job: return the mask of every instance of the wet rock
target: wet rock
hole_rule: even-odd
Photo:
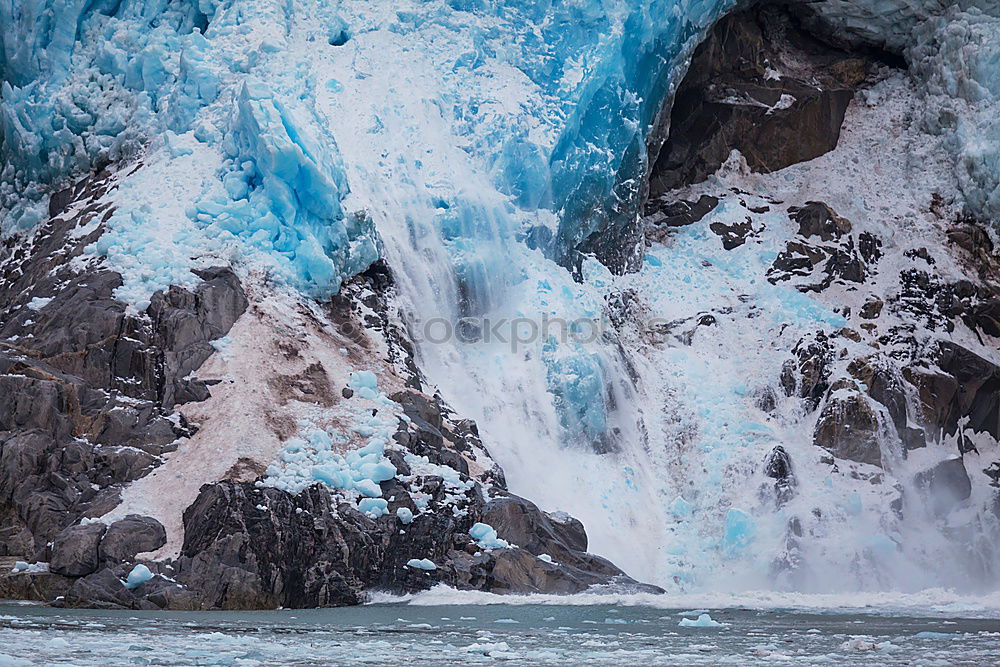
[[[926,445],[925,433],[920,429],[910,426],[906,385],[903,375],[893,360],[886,355],[874,354],[864,357],[856,358],[849,363],[847,369],[851,376],[862,383],[869,397],[884,407],[890,416],[901,441],[906,449],[916,449]]]
[[[89,574],[98,569],[99,563],[99,544],[107,528],[103,523],[90,523],[68,527],[60,532],[53,541],[50,569],[53,573],[68,576],[77,577]]]
[[[52,601],[64,596],[75,580],[71,578],[49,572],[35,572],[11,573],[8,568],[3,568],[8,571],[0,571],[0,599],[7,600],[27,600]]]
[[[780,380],[783,389],[788,396],[796,395],[802,398],[810,399],[814,405],[823,397],[829,385],[830,367],[833,355],[829,338],[826,333],[820,331],[805,336],[797,342],[792,351],[795,359],[788,361],[783,365]]]
[[[839,239],[843,236],[850,233],[852,228],[850,221],[837,215],[829,206],[822,202],[809,201],[804,207],[789,207],[790,218],[799,224],[799,235],[805,238],[819,237],[823,241],[831,241]]]
[[[383,538],[375,535],[374,522],[347,506],[335,507],[327,490],[314,486],[295,496],[273,489],[258,489],[248,483],[222,482],[205,486],[196,500],[184,513],[185,537],[177,567],[177,580],[198,593],[206,607],[233,609],[326,606],[361,602],[364,577],[373,571],[385,548]]]
[[[517,497],[502,498],[485,514],[480,487],[467,490],[459,512],[423,512],[402,530],[393,512],[374,521],[358,512],[352,505],[334,503],[328,490],[315,485],[296,495],[246,483],[222,482],[204,486],[196,502],[184,513],[185,537],[175,579],[195,594],[201,607],[235,609],[325,606],[360,603],[369,587],[402,592],[426,589],[439,581],[462,588],[513,592],[577,592],[596,582],[640,586],[605,560],[572,547],[585,545],[582,528],[569,521],[558,522],[540,512],[535,506]],[[477,547],[467,532],[474,522],[495,520],[508,534],[503,537],[513,542],[513,535],[535,550],[548,549],[556,565],[546,563],[526,548],[485,552]],[[438,480],[427,479],[422,490],[431,494],[431,508],[444,501],[449,493]],[[411,558],[428,558],[439,567],[429,572],[406,566]],[[392,508],[412,505],[401,487],[393,490]]]
[[[974,323],[975,327],[979,329],[990,336],[996,337],[1000,337],[1000,297],[992,297],[975,305],[972,310],[970,317]]]
[[[910,366],[903,369],[903,374],[906,380],[916,388],[921,414],[921,421],[924,425],[929,438],[935,441],[939,441],[942,435],[944,426],[948,421],[948,417],[952,410],[952,403],[958,391],[958,382],[954,377],[941,371],[919,366]]]
[[[959,431],[959,423],[964,419],[964,428],[977,432],[986,432],[995,439],[1000,439],[1000,366],[950,341],[939,341],[936,361],[938,368],[954,378],[958,387],[945,409],[937,403],[932,406],[931,414],[945,414],[939,423],[946,435],[952,435]]]
[[[747,238],[754,234],[755,230],[751,219],[748,217],[743,222],[735,223],[728,225],[721,222],[715,222],[710,225],[711,231],[721,237],[724,249],[728,250],[732,250],[742,245],[746,242]]]
[[[972,486],[962,458],[957,457],[941,461],[930,469],[919,473],[915,479],[916,485],[927,495],[931,507],[936,514],[941,515],[946,514],[971,496]]]
[[[65,594],[63,605],[70,608],[79,607],[106,609],[127,609],[140,608],[135,594],[124,586],[122,578],[124,572],[117,573],[110,569],[103,569],[92,574],[76,580]]]
[[[960,247],[972,255],[987,254],[992,253],[993,245],[988,232],[980,225],[966,222],[950,228],[947,232],[947,237],[950,242]]]
[[[870,320],[877,319],[880,315],[884,305],[884,302],[879,297],[872,295],[865,302],[859,312],[860,317]]]
[[[774,491],[779,507],[785,504],[793,495],[796,481],[793,473],[791,459],[787,452],[782,446],[778,445],[773,448],[764,461],[764,474],[768,477],[774,479]]]
[[[534,555],[547,554],[557,561],[607,574],[613,576],[621,572],[607,561],[585,553],[588,539],[581,523],[568,515],[563,521],[555,520],[541,511],[531,502],[517,496],[511,495],[490,501],[484,508],[482,522],[489,524],[505,539]]]
[[[644,213],[644,219],[647,239],[654,240],[662,242],[670,229],[686,226],[699,221],[715,209],[719,202],[719,198],[708,195],[701,195],[697,201],[652,199],[647,202]]]
[[[154,518],[132,514],[111,524],[101,541],[99,549],[100,560],[105,563],[120,563],[132,560],[137,554],[154,551],[166,543],[166,535],[165,530],[161,523]]]
[[[1000,488],[1000,461],[995,461],[982,471],[991,479],[991,486]]]
[[[880,446],[880,421],[878,413],[872,406],[867,397],[850,380],[840,380],[832,385],[816,425],[813,436],[814,444],[828,450],[837,457],[877,466],[882,466],[882,452]]]

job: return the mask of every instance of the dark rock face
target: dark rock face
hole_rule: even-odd
[[[767,279],[773,284],[794,279],[798,282],[797,289],[804,292],[825,290],[834,283],[862,283],[873,270],[879,256],[871,247],[860,253],[862,236],[857,244],[851,234],[852,228],[850,221],[837,215],[829,206],[822,202],[809,202],[803,207],[788,207],[789,218],[800,225],[797,238],[789,241],[768,270]],[[811,284],[797,280],[808,276],[815,281]],[[873,241],[868,241],[865,245],[876,245]]]
[[[46,544],[82,517],[103,515],[117,505],[121,486],[148,473],[177,439],[193,432],[183,419],[169,416],[176,402],[207,398],[207,386],[189,376],[213,351],[208,342],[225,335],[247,305],[240,283],[228,267],[199,272],[202,281],[194,291],[177,288],[155,295],[145,315],[130,315],[113,294],[122,279],[95,259],[84,262],[83,249],[102,234],[101,222],[112,210],[98,200],[115,185],[114,174],[102,172],[84,180],[53,200],[72,206],[73,215],[57,212],[30,239],[10,238],[0,249],[0,517],[6,519],[0,529],[14,538],[0,541],[0,554],[47,561]]]
[[[153,551],[163,546],[166,542],[166,532],[161,523],[154,518],[132,514],[111,524],[101,541],[99,551],[101,561],[107,563],[119,563],[133,560],[137,554]]]
[[[61,531],[53,540],[50,570],[57,574],[76,577],[89,574],[97,570],[99,563],[99,545],[107,527],[99,522],[82,525],[72,526]]]
[[[581,535],[560,528],[528,501],[511,496],[484,503],[478,485],[469,488],[461,505],[462,516],[449,512],[421,512],[408,524],[402,524],[394,512],[398,507],[414,507],[408,492],[392,481],[388,514],[372,520],[348,504],[334,505],[327,490],[315,485],[296,495],[247,483],[222,482],[205,486],[197,501],[185,513],[185,539],[181,558],[175,563],[177,580],[196,593],[201,605],[211,608],[313,607],[360,603],[371,588],[400,592],[423,590],[440,581],[456,587],[503,592],[578,592],[594,584],[611,583],[642,588],[607,561],[579,550]],[[515,544],[518,538],[526,543],[515,548],[488,551],[478,547],[467,532],[475,522],[493,520],[501,536]],[[431,506],[445,502],[447,491],[438,477],[424,480],[424,491],[433,490]],[[429,558],[438,568],[428,572],[405,565],[413,559]],[[549,552],[555,564],[536,558]]]
[[[820,156],[836,147],[845,111],[857,88],[866,77],[870,62],[826,45],[798,29],[781,8],[767,6],[734,13],[719,21],[696,51],[688,73],[677,90],[670,116],[670,132],[650,175],[650,197],[702,180],[717,170],[734,149],[740,151],[753,171],[768,172]]]
[[[942,414],[943,420],[938,425],[950,436],[958,431],[960,419],[968,418],[965,427],[974,431],[988,433],[995,439],[1000,439],[1000,367],[972,352],[949,341],[940,341],[937,362],[938,367],[953,377],[957,387],[947,408],[937,403],[932,403],[930,412]]]
[[[666,227],[680,227],[692,224],[702,219],[718,205],[719,199],[708,195],[703,195],[695,202],[683,200],[676,201],[650,210],[647,215],[647,222],[657,225],[662,225]]]
[[[932,468],[917,475],[915,481],[918,488],[927,495],[932,509],[936,514],[945,515],[957,505],[969,498],[972,490],[972,486],[962,458],[956,457],[939,462]]]
[[[824,332],[820,331],[800,340],[793,349],[794,360],[787,360],[783,366],[780,380],[782,388],[787,396],[795,395],[807,399],[814,405],[824,396],[829,386],[830,366],[833,356],[829,338]]]
[[[879,414],[870,403],[868,398],[850,380],[842,380],[831,385],[830,394],[820,414],[814,433],[814,443],[818,446],[826,448],[837,457],[878,466],[882,465],[882,454],[880,436],[880,423]]]
[[[785,504],[794,494],[796,479],[793,472],[791,459],[784,447],[778,445],[773,448],[764,461],[764,474],[774,480],[773,488],[775,493],[775,498],[779,507]]]
[[[926,446],[926,436],[924,430],[910,426],[906,385],[902,374],[892,359],[884,355],[875,354],[867,357],[856,358],[848,366],[848,372],[864,386],[868,396],[886,408],[903,445],[907,449],[915,449]]]

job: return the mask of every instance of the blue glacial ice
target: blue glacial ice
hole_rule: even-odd
[[[488,524],[477,522],[469,529],[468,533],[476,542],[479,547],[486,549],[495,549],[508,548],[512,545],[507,541],[499,538],[496,530]]]
[[[147,566],[143,564],[136,564],[129,573],[124,584],[126,588],[133,589],[138,588],[141,584],[151,580],[154,576]]]
[[[426,558],[420,559],[411,559],[405,564],[409,567],[427,571],[437,570],[436,564]]]

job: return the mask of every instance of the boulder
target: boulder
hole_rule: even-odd
[[[482,522],[491,525],[501,537],[535,555],[547,554],[557,561],[577,564],[581,557],[578,552],[585,552],[587,547],[587,537],[580,522],[570,517],[560,517],[562,521],[552,519],[531,502],[517,496],[510,495],[492,500],[483,509]],[[603,568],[603,563],[593,562],[598,569]],[[590,563],[590,558],[585,558],[585,564]],[[618,570],[614,568],[615,575]]]
[[[882,453],[880,445],[881,423],[878,413],[869,400],[852,381],[844,379],[833,384],[819,417],[814,432],[813,440],[816,445],[825,448],[837,457],[877,466],[882,466]]]
[[[132,560],[137,554],[154,551],[166,543],[166,533],[162,523],[151,517],[130,514],[110,525],[100,544],[99,550],[100,560],[104,563],[115,564]]]
[[[103,523],[96,522],[80,525],[70,526],[59,533],[53,541],[50,569],[53,573],[68,576],[77,577],[87,575],[96,571],[100,565],[99,550],[99,544],[107,528]]]
[[[928,502],[935,514],[942,515],[946,514],[971,496],[972,486],[971,482],[961,457],[955,457],[940,462],[931,468],[916,475],[915,480],[916,485],[927,497]]]

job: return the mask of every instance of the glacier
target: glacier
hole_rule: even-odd
[[[629,358],[613,335],[586,343],[560,335],[535,336],[513,355],[506,341],[472,345],[429,340],[431,323],[552,317],[582,326],[600,322],[622,269],[638,271],[626,280],[648,293],[665,292],[656,304],[664,317],[716,298],[772,260],[778,241],[749,268],[712,256],[719,274],[707,285],[700,263],[708,258],[703,227],[695,227],[668,253],[644,254],[629,233],[640,213],[646,172],[665,124],[661,113],[705,30],[737,4],[734,0],[587,0],[569,1],[437,0],[376,3],[364,0],[0,0],[0,223],[5,238],[30,230],[49,215],[49,195],[82,172],[124,162],[115,211],[90,253],[124,275],[117,295],[142,312],[155,291],[197,280],[188,269],[222,260],[323,301],[379,258],[386,258],[402,286],[404,315],[416,335],[418,366],[458,411],[475,417],[513,489],[552,509],[570,501],[592,535],[594,547],[633,573],[665,585],[705,585],[712,570],[777,537],[723,488],[732,468],[746,468],[752,446],[772,436],[741,409],[720,409],[748,392],[734,360],[714,361],[694,350],[672,350],[654,364]],[[957,179],[972,213],[1000,218],[1000,10],[989,0],[944,3],[933,0],[837,0],[815,15],[855,39],[899,53],[928,81],[925,125],[948,140]],[[369,447],[352,458],[328,453],[331,434],[311,430],[308,442],[291,442],[271,472],[281,488],[298,489],[314,480],[359,491],[388,472],[381,448],[389,426],[380,422]],[[761,285],[754,295],[794,328],[839,327],[840,314],[793,289]],[[670,462],[661,441],[688,436],[658,409],[678,386],[689,392],[685,418],[703,425],[692,461]],[[869,515],[858,552],[885,545],[877,507],[841,488],[828,491],[840,515]],[[710,490],[693,508],[677,468]],[[598,238],[611,239],[617,250],[604,264],[588,253]],[[372,378],[357,376],[355,389],[377,395]],[[656,546],[646,551],[622,543],[622,534]],[[717,216],[742,215],[724,203]],[[363,500],[365,510],[377,514],[385,508]],[[755,584],[765,576],[752,564]],[[659,381],[671,373],[673,389]]]

